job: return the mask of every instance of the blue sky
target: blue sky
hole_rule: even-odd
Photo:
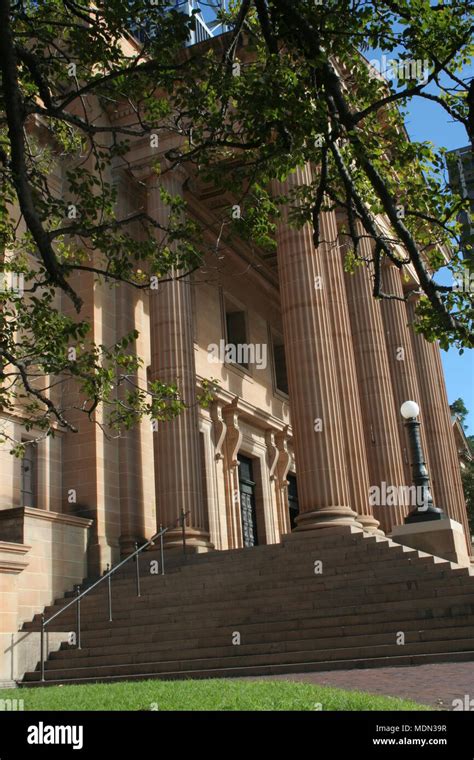
[[[448,115],[436,104],[416,97],[409,106],[406,126],[411,138],[415,140],[430,140],[437,146],[452,149],[465,146],[469,144],[465,129],[457,123],[452,121]],[[467,434],[474,434],[474,353],[471,349],[460,356],[457,350],[452,349],[447,352],[441,351],[442,359],[445,372],[448,396],[450,403],[459,397],[463,398],[464,402],[470,413],[466,421],[468,425]]]

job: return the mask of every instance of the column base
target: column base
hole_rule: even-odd
[[[192,528],[186,527],[185,532],[185,538],[186,552],[193,553],[201,553],[214,550],[214,544],[210,541],[210,537],[209,533]],[[168,531],[164,536],[163,546],[167,550],[178,550],[183,551],[183,534],[181,528],[175,528]]]
[[[365,531],[371,534],[382,536],[386,536],[384,532],[380,527],[380,522],[376,518],[371,515],[364,515],[358,514],[357,518],[360,523]]]
[[[120,550],[118,542],[109,543],[105,537],[100,537],[88,546],[87,553],[87,575],[91,577],[100,575],[106,570],[107,566],[113,567],[120,559]]]
[[[130,554],[131,554],[147,540],[144,536],[137,537],[131,536],[122,536],[119,538],[120,554],[122,558]],[[138,547],[134,546],[137,542]]]
[[[389,537],[397,543],[426,552],[463,566],[470,566],[470,558],[467,552],[466,542],[463,528],[460,522],[447,518],[446,519],[412,523],[396,526]]]
[[[363,525],[360,521],[360,516],[350,508],[345,506],[334,506],[300,514],[296,519],[297,525],[294,532],[314,530],[326,528],[332,528],[340,526],[347,526],[362,529]]]

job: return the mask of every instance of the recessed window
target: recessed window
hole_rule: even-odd
[[[277,390],[288,395],[288,387],[287,370],[285,350],[284,342],[282,337],[276,334],[272,334],[274,367],[275,385]]]
[[[21,504],[25,507],[36,507],[36,481],[37,459],[37,449],[35,443],[30,443],[26,446],[24,454],[21,460]]]
[[[248,357],[247,326],[246,315],[244,311],[233,303],[226,300],[225,305],[226,344],[226,354],[227,360],[237,364],[247,370],[249,366]]]

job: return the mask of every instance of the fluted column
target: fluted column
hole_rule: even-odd
[[[120,542],[121,552],[125,554],[134,550],[136,540],[141,544],[146,537],[145,509],[151,506],[148,498],[152,494],[146,494],[149,473],[146,469],[142,460],[144,445],[151,434],[147,423],[141,422],[123,434],[119,439],[119,478],[121,529]],[[118,333],[119,338],[130,333],[134,329],[138,329],[142,326],[137,323],[138,301],[139,295],[129,286],[122,283],[115,293],[120,306],[120,311],[118,315]],[[138,387],[147,387],[146,366],[141,366],[133,378]],[[139,347],[138,340],[129,346],[129,351],[138,354]],[[154,493],[151,500],[154,502]]]
[[[177,521],[183,512],[189,512],[186,521],[186,537],[188,546],[201,550],[212,547],[209,538],[208,520],[205,512],[203,499],[200,454],[192,316],[191,285],[188,277],[177,279],[179,272],[172,270],[173,279],[150,291],[151,359],[151,379],[171,384],[176,382],[187,408],[172,421],[158,422],[154,436],[156,496],[158,522],[165,526]],[[167,191],[174,195],[181,194],[182,182],[175,172],[150,179],[148,190],[148,213],[166,227],[169,210],[160,197],[159,186],[165,183]],[[166,533],[166,545],[171,546],[181,545],[181,530],[177,528]]]
[[[461,479],[459,462],[454,437],[438,343],[429,343],[423,336],[412,329],[411,332],[424,414],[424,425],[426,429],[427,448],[431,466],[429,471],[434,497],[435,505],[444,510],[449,516],[462,524],[465,532],[468,549],[471,555],[470,534]],[[409,324],[415,323],[415,312],[418,296],[414,294],[407,300],[407,309]]]
[[[122,433],[118,440],[119,474],[118,481],[120,497],[120,522],[121,532],[119,541],[122,554],[131,553],[135,547],[135,541],[141,543],[155,532],[156,526],[154,483],[150,483],[150,465],[153,461],[151,453],[153,436],[148,420],[144,420]],[[116,336],[118,340],[136,329],[138,333],[137,339],[128,345],[128,351],[131,355],[141,357],[145,360],[130,380],[140,388],[146,388],[147,380],[147,365],[149,361],[149,338],[145,328],[143,305],[146,295],[125,283],[121,283],[115,290],[116,302]],[[118,171],[114,178],[118,194],[117,201],[119,218],[125,218],[135,212],[138,206],[137,199],[139,187],[128,174]],[[119,390],[124,400],[129,387],[122,386]],[[131,228],[130,232],[134,232],[140,241],[140,230]]]
[[[286,210],[277,230],[277,248],[281,301],[288,371],[289,390],[297,472],[300,514],[297,520],[297,531],[338,526],[359,526],[356,513],[350,508],[350,496],[345,458],[340,404],[331,334],[327,292],[324,287],[319,287],[323,271],[320,250],[315,250],[309,223],[299,230],[289,226]],[[310,167],[295,170],[283,183],[275,185],[276,192],[287,193],[300,184],[311,184]]]
[[[399,412],[402,403],[407,400],[414,400],[420,405],[421,440],[427,467],[430,472],[429,454],[424,423],[424,412],[418,382],[406,307],[403,300],[391,299],[382,299],[381,304],[389,364],[392,378],[392,386],[397,414],[397,422],[403,456],[406,483],[411,486],[412,480],[410,464],[407,450],[406,433],[402,418]],[[395,296],[399,299],[404,299],[404,293],[400,270],[392,263],[385,258],[382,270],[382,289],[384,293]]]
[[[371,486],[379,488],[382,495],[384,491],[384,483],[397,490],[405,484],[405,479],[400,440],[398,432],[398,422],[393,393],[380,304],[372,295],[372,281],[367,266],[359,266],[355,272],[345,274],[346,293],[349,311],[360,395],[363,412],[366,448]],[[388,533],[395,524],[400,524],[409,510],[407,506],[381,504],[373,506],[374,516],[380,521],[382,529]],[[362,256],[370,261],[372,254],[370,243],[366,238],[362,238],[360,243]]]
[[[358,514],[358,519],[366,531],[379,532],[379,522],[374,517],[369,504],[369,474],[355,361],[349,314],[344,287],[344,271],[338,249],[339,245],[336,215],[333,211],[320,215],[320,237],[329,243],[320,247],[319,253],[324,269],[323,285],[327,293],[331,330],[331,340],[334,347],[334,360],[338,381],[340,406],[344,440],[344,454],[350,473],[349,482],[350,504]]]

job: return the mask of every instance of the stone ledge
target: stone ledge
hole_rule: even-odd
[[[10,573],[20,574],[29,564],[30,561],[22,558],[32,549],[30,545],[12,542],[0,541],[0,573]]]
[[[0,510],[0,520],[6,520],[22,516],[27,517],[31,517],[44,520],[48,522],[53,522],[80,527],[89,527],[93,524],[93,520],[64,513],[55,512],[32,507],[14,507],[9,509]]]
[[[394,528],[390,536],[395,542],[444,559],[466,567],[470,565],[470,558],[467,551],[463,526],[458,522],[450,518],[438,520],[429,520],[421,522],[399,525]]]

